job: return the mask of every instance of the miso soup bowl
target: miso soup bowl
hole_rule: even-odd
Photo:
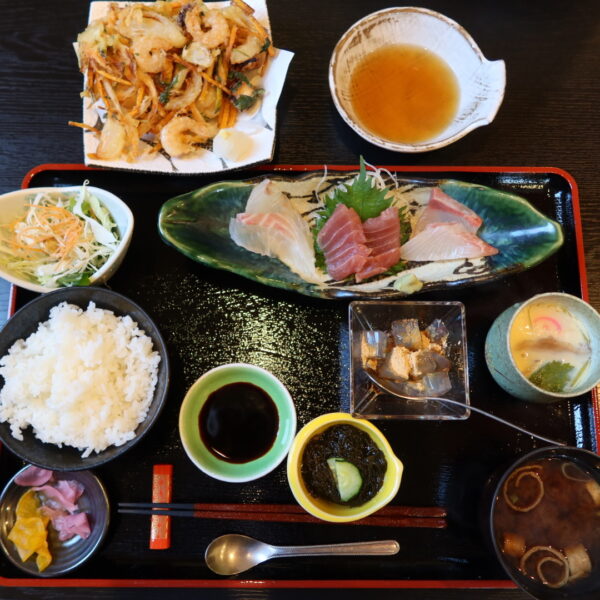
[[[383,9],[368,15],[354,24],[344,33],[334,49],[329,66],[329,85],[334,104],[344,121],[359,135],[370,143],[392,151],[414,153],[434,150],[451,144],[475,129],[492,122],[503,100],[506,80],[505,64],[502,60],[490,61],[486,59],[473,39],[458,23],[439,13],[425,8],[413,7],[395,7]],[[388,140],[372,133],[362,125],[352,106],[352,74],[356,66],[369,54],[383,47],[395,44],[406,44],[421,47],[433,53],[443,60],[455,74],[460,92],[458,109],[454,118],[442,132],[430,139],[416,143],[401,143]]]
[[[592,571],[589,576],[571,582],[560,588],[552,588],[524,575],[507,561],[498,543],[495,531],[496,527],[496,510],[497,500],[502,493],[503,487],[509,476],[522,466],[545,459],[552,458],[563,459],[574,463],[593,475],[600,484],[600,456],[582,448],[552,446],[535,450],[519,457],[510,464],[501,468],[491,476],[484,490],[481,507],[481,512],[483,531],[489,548],[495,555],[508,576],[524,591],[539,600],[595,600],[600,598],[600,564],[593,564]],[[595,525],[591,523],[582,525],[583,527]]]
[[[552,292],[537,295],[522,303],[515,304],[507,309],[497,317],[487,335],[485,345],[485,359],[491,374],[500,387],[513,396],[522,400],[544,403],[550,403],[582,395],[595,387],[600,381],[600,316],[596,310],[584,301],[572,295],[558,292]],[[517,314],[533,302],[542,298],[555,302],[563,306],[580,322],[590,338],[591,350],[591,362],[586,375],[573,390],[561,393],[550,392],[535,385],[525,377],[517,367],[510,349],[510,332]]]
[[[325,521],[337,523],[349,522],[361,519],[376,512],[390,502],[397,495],[403,472],[403,464],[395,455],[389,443],[381,431],[367,420],[356,418],[349,414],[340,412],[321,415],[304,426],[296,436],[288,455],[287,466],[288,481],[293,494],[298,503],[310,514]],[[350,424],[367,433],[385,456],[387,463],[387,468],[382,486],[374,497],[363,505],[352,507],[342,505],[316,498],[309,493],[301,473],[302,458],[306,444],[316,435],[335,425]]]

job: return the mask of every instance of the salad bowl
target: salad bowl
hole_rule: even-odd
[[[17,190],[0,196],[0,228],[6,227],[17,219],[23,218],[26,206],[39,194],[46,194],[51,197],[60,194],[70,193],[74,194],[81,193],[85,190],[99,201],[109,212],[118,234],[118,241],[112,252],[98,270],[89,276],[89,285],[101,285],[110,279],[119,268],[128,250],[132,237],[134,226],[134,217],[126,203],[114,194],[106,190],[84,184],[83,186],[57,187],[42,187]],[[43,293],[64,286],[54,283],[45,285],[20,275],[5,259],[0,259],[0,277],[15,285],[34,292]],[[0,257],[7,256],[0,248]]]

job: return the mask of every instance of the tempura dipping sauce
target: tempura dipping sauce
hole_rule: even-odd
[[[509,334],[509,343],[512,357],[518,370],[535,385],[547,391],[558,393],[567,392],[575,387],[585,378],[591,362],[591,341],[582,324],[560,301],[547,299],[543,297],[525,305],[515,316]]]
[[[502,559],[518,578],[522,577],[532,585],[555,589],[569,588],[576,585],[579,589],[596,586],[600,561],[600,484],[596,473],[585,466],[565,457],[557,457],[532,459],[511,472],[498,490],[493,511],[493,525],[495,541]],[[527,588],[535,596],[534,590]]]
[[[440,57],[423,47],[406,44],[392,44],[372,51],[354,68],[350,85],[352,107],[360,124],[373,134],[389,141],[400,143],[416,143],[432,139],[446,129],[457,113],[460,97],[460,88],[454,72]]]
[[[199,425],[201,438],[205,445],[217,458],[233,463],[246,463],[261,457],[271,449],[277,436],[279,425],[279,420],[277,408],[273,400],[262,388],[250,383],[240,382],[225,385],[212,392],[208,397],[202,407],[199,416]]]

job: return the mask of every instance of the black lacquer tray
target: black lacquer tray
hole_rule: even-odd
[[[207,587],[513,587],[484,543],[477,517],[482,487],[493,472],[540,443],[472,413],[468,420],[449,422],[384,421],[377,422],[406,468],[395,504],[411,506],[443,506],[448,508],[448,529],[385,528],[356,525],[172,519],[172,544],[169,550],[149,550],[149,517],[113,514],[110,530],[102,549],[69,579],[45,580],[41,585]],[[233,362],[250,362],[270,370],[286,384],[296,404],[299,427],[320,414],[349,408],[348,301],[321,300],[261,285],[231,273],[212,269],[191,261],[159,239],[156,215],[166,199],[225,178],[221,176],[179,177],[86,169],[81,165],[43,165],[31,171],[24,180],[24,187],[79,185],[85,180],[116,194],[128,203],[136,217],[132,244],[123,264],[108,286],[140,304],[161,329],[171,358],[172,383],[163,414],[148,435],[121,457],[95,471],[105,484],[114,507],[118,501],[150,501],[153,464],[174,464],[173,502],[293,503],[283,465],[261,480],[245,484],[228,484],[205,477],[186,457],[178,437],[178,412],[186,391],[202,373],[218,365]],[[586,287],[576,184],[566,172],[550,168],[395,168],[405,177],[453,178],[516,193],[563,226],[565,245],[545,262],[523,273],[487,284],[420,295],[411,299],[461,301],[466,305],[471,403],[554,439],[597,451],[598,405],[594,394],[553,405],[526,404],[511,398],[497,386],[486,368],[483,352],[485,335],[495,317],[509,305],[544,291],[561,291],[585,297]],[[308,544],[395,538],[403,548],[397,556],[383,557],[277,559],[236,578],[220,579],[205,567],[202,557],[208,541],[225,532],[241,532],[278,544]],[[26,578],[2,556],[0,560],[0,585],[40,585],[40,580]],[[0,485],[7,481],[23,464],[6,450],[0,456]],[[244,179],[273,172],[319,170],[320,166],[268,166],[239,174]],[[21,306],[35,295],[20,289],[14,295],[13,309]]]

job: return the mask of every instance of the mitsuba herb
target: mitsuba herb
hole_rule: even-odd
[[[231,100],[233,104],[238,110],[243,111],[252,107],[264,94],[264,89],[256,87],[252,84],[243,72],[239,71],[230,71],[228,78],[228,85],[233,94]]]
[[[535,385],[545,390],[555,393],[559,393],[564,392],[571,372],[575,368],[571,364],[559,361],[550,361],[540,367],[530,375],[529,380]]]

